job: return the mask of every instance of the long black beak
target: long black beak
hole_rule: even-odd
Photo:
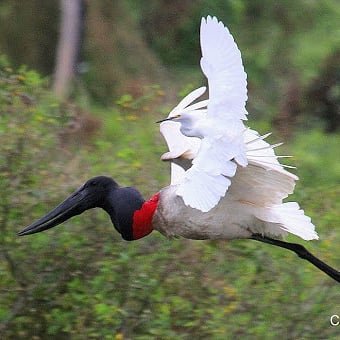
[[[44,216],[22,230],[17,234],[20,236],[37,233],[51,228],[58,225],[72,217],[81,214],[82,212],[95,206],[93,203],[94,201],[93,193],[83,186],[77,190],[66,199],[54,209]]]

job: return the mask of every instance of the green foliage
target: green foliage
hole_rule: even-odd
[[[130,243],[121,240],[103,211],[90,211],[48,232],[22,238],[16,237],[16,232],[52,208],[90,176],[102,174],[112,176],[122,185],[135,185],[147,197],[168,184],[168,166],[158,160],[166,148],[154,122],[165,116],[169,109],[163,102],[164,92],[157,85],[140,91],[145,77],[154,79],[161,67],[155,54],[172,69],[163,80],[167,87],[176,78],[181,97],[204,81],[198,67],[200,49],[198,35],[200,16],[217,15],[230,29],[242,52],[249,81],[250,99],[249,111],[262,118],[251,124],[264,133],[271,130],[270,119],[274,117],[286,83],[295,79],[304,86],[317,74],[323,62],[339,45],[338,19],[340,7],[337,0],[317,1],[202,0],[197,2],[175,1],[129,2],[89,2],[83,58],[90,69],[83,77],[81,87],[112,107],[105,109],[87,104],[91,100],[82,97],[82,108],[89,111],[103,123],[92,142],[60,147],[60,137],[70,119],[78,113],[76,108],[58,102],[47,89],[48,80],[24,66],[15,72],[4,56],[0,58],[0,339],[108,339],[265,338],[337,338],[338,328],[329,326],[329,316],[340,313],[339,290],[335,283],[308,263],[282,250],[248,241],[210,242],[165,239],[155,232],[145,239]],[[298,131],[293,141],[284,147],[284,154],[292,154],[301,179],[293,196],[312,218],[320,235],[320,241],[305,243],[306,247],[322,259],[338,268],[340,261],[338,246],[340,241],[339,222],[339,135],[326,135],[309,125],[304,131]],[[57,2],[43,1],[24,2],[15,0],[0,2],[0,50],[6,51],[15,65],[28,64],[48,74],[53,70],[58,23]],[[122,83],[134,93],[126,93],[113,102],[113,91]]]
[[[159,88],[152,88],[139,100],[127,95],[117,100],[117,107],[110,110],[91,108],[97,117],[101,117],[104,125],[93,144],[63,151],[58,145],[58,135],[72,112],[65,113],[61,106],[45,89],[46,81],[36,73],[23,68],[15,73],[1,57],[0,99],[0,187],[2,195],[0,205],[0,333],[4,339],[53,338],[92,339],[206,338],[221,339],[238,337],[249,338],[321,338],[335,338],[337,330],[329,325],[329,317],[339,312],[339,291],[335,283],[313,267],[289,253],[250,241],[214,241],[166,240],[155,232],[148,237],[137,242],[126,242],[120,239],[103,211],[90,211],[48,232],[22,238],[15,236],[16,232],[55,205],[84,180],[93,175],[103,174],[112,175],[121,185],[136,185],[148,197],[168,182],[168,168],[159,161],[159,154],[166,149],[157,132],[158,126],[153,122],[161,117],[164,110],[158,98],[163,95]],[[340,262],[338,247],[340,236],[337,224],[339,219],[339,190],[333,185],[338,181],[339,168],[334,156],[338,154],[339,136],[328,136],[316,131],[303,131],[286,150],[295,155],[302,179],[295,196],[318,227],[321,241],[305,245],[318,256],[337,267]],[[140,114],[145,106],[151,107],[148,114]],[[266,122],[257,125],[267,127]]]
[[[45,190],[34,188],[35,183],[51,183],[54,174],[51,150],[55,149],[56,129],[65,119],[65,115],[59,110],[59,106],[46,89],[46,80],[42,78],[35,72],[22,67],[15,73],[6,59],[1,55],[0,60],[0,187],[1,194],[0,209],[0,253],[1,257],[0,287],[13,287],[9,290],[3,291],[0,297],[0,313],[1,317],[0,330],[19,312],[29,297],[23,293],[34,279],[34,274],[24,272],[26,254],[33,250],[22,244],[15,235],[17,228],[26,224],[32,219],[35,214],[41,212],[39,204],[32,204],[41,200],[48,201]],[[40,239],[40,245],[47,245],[46,239],[43,235]],[[27,317],[21,317],[25,321],[19,328],[27,321]],[[54,194],[48,193],[52,199]],[[40,263],[36,263],[38,269]]]

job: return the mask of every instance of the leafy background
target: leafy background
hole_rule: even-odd
[[[50,91],[58,29],[58,1],[1,1],[0,79],[0,339],[107,339],[240,338],[337,339],[340,327],[331,327],[329,319],[332,314],[340,314],[340,294],[337,284],[313,267],[289,253],[250,241],[213,241],[167,240],[155,232],[138,242],[125,242],[115,233],[104,211],[91,210],[48,232],[22,238],[16,237],[16,232],[52,208],[89,177],[100,174],[113,176],[121,185],[137,186],[146,198],[169,183],[168,165],[160,162],[159,157],[166,149],[154,121],[164,116],[188,91],[204,82],[199,70],[198,30],[200,17],[209,14],[216,15],[228,25],[241,49],[249,81],[249,125],[263,133],[274,130],[273,143],[282,138],[286,142],[280,152],[293,155],[300,179],[292,199],[298,200],[317,226],[321,241],[307,243],[291,236],[288,240],[301,242],[318,257],[338,268],[340,264],[339,241],[340,181],[339,144],[339,77],[340,7],[337,1],[207,1],[107,1],[87,2],[84,42],[81,59],[85,71],[80,74],[68,98],[60,100]],[[320,87],[326,93],[327,101],[322,97]],[[337,112],[330,119],[331,107]]]

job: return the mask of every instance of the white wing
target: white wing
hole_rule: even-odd
[[[201,64],[202,71],[208,79],[209,91],[209,110],[213,110],[212,114],[223,119],[246,119],[247,112],[245,106],[247,99],[247,77],[242,62],[241,54],[234,40],[227,27],[224,26],[222,22],[218,22],[217,18],[208,16],[207,19],[203,18],[201,22],[200,39],[202,53]]]
[[[242,63],[240,52],[227,28],[215,18],[202,19],[200,33],[202,54],[201,67],[208,80],[209,90],[209,100],[206,118],[198,121],[196,128],[198,135],[203,136],[200,148],[191,168],[187,170],[184,177],[177,190],[177,194],[181,196],[187,205],[205,212],[214,207],[225,194],[231,183],[231,179],[236,173],[237,163],[243,166],[247,166],[247,161],[243,134],[245,129],[242,119],[246,119],[245,103],[247,99],[246,76]]]
[[[209,101],[202,101],[195,104],[190,104],[204,93],[205,88],[199,88],[188,95],[169,113],[169,118],[188,111],[197,116],[197,129],[202,139],[184,136],[180,130],[180,122],[168,121],[162,123],[160,129],[167,142],[170,151],[162,155],[162,160],[172,161],[172,169],[171,184],[179,184],[176,193],[182,197],[186,205],[193,207],[205,212],[213,208],[226,193],[236,172],[242,170],[237,164],[245,167],[249,161],[263,167],[279,175],[283,173],[292,179],[297,179],[284,170],[273,150],[276,145],[271,145],[263,140],[267,135],[261,136],[255,131],[246,129],[242,121],[246,116],[245,104],[247,99],[246,76],[242,65],[241,54],[227,28],[215,18],[202,19],[201,28],[201,44],[202,52],[201,67],[208,80],[210,96]],[[271,185],[276,185],[269,176],[265,176],[268,180],[267,188],[264,180],[261,186],[266,188],[265,192],[270,192]],[[208,105],[207,111],[201,109]],[[246,185],[242,190],[248,190]],[[277,193],[281,192],[278,186]]]
[[[182,180],[185,174],[185,170],[191,166],[191,160],[196,157],[201,143],[199,138],[188,137],[183,135],[180,131],[180,123],[172,121],[165,121],[160,124],[160,131],[165,139],[169,149],[169,152],[165,153],[161,156],[161,160],[166,161],[171,161],[171,185],[179,184]],[[187,110],[194,111],[206,107],[208,101],[202,101],[192,105],[189,105],[206,91],[206,87],[202,87],[195,90],[190,93],[169,113],[168,118],[175,116]]]

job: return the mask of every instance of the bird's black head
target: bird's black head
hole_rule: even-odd
[[[111,177],[103,176],[99,176],[89,179],[79,190],[83,190],[87,194],[87,198],[92,202],[93,207],[102,207],[106,198],[111,191],[119,188],[119,186]]]
[[[20,236],[37,233],[48,229],[58,225],[72,217],[80,214],[86,210],[97,207],[105,208],[107,198],[111,193],[119,188],[118,184],[110,177],[103,176],[99,176],[90,179],[54,209],[50,212],[32,224],[28,226],[17,234]]]

